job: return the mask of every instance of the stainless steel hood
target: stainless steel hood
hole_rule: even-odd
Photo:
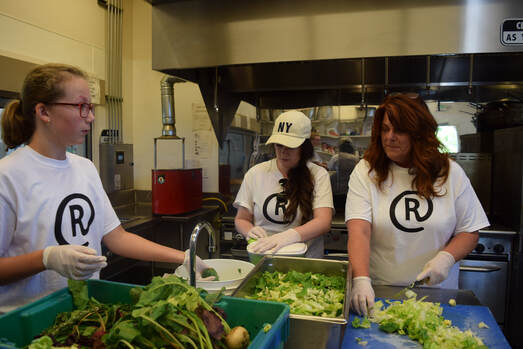
[[[198,83],[220,144],[223,139],[240,101],[244,100],[260,108],[293,108],[323,105],[379,103],[386,92],[394,90],[419,91],[429,98],[444,100],[467,100],[478,102],[509,96],[523,99],[523,45],[502,45],[501,36],[507,19],[523,18],[523,0],[407,0],[401,1],[373,0],[364,1],[330,0],[252,0],[246,1],[172,0],[148,0],[152,5],[153,69]]]

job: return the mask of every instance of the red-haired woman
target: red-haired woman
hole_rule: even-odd
[[[478,230],[490,224],[465,172],[441,150],[443,146],[436,137],[437,124],[423,100],[417,95],[396,94],[387,96],[375,113],[370,146],[350,177],[345,213],[345,220],[349,233],[348,250],[353,269],[352,306],[357,313],[364,314],[373,306],[375,297],[372,285],[407,285],[416,280],[425,280],[429,286],[457,289],[459,268],[457,262],[471,252],[478,240]]]

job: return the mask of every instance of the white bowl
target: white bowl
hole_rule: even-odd
[[[226,259],[208,259],[203,261],[210,267],[215,269],[219,277],[219,281],[206,281],[196,280],[196,287],[202,288],[211,293],[220,291],[222,287],[225,287],[225,294],[230,295],[255,266],[251,263],[242,260]],[[175,275],[184,279],[188,280],[188,273],[184,266],[182,265],[175,270]]]

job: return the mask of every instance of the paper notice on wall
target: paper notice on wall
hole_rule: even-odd
[[[211,151],[211,139],[212,133],[209,131],[198,131],[193,133],[192,150],[192,157],[199,159],[209,159]]]
[[[206,131],[211,130],[211,123],[206,109],[205,104],[199,103],[192,103],[192,128],[193,132],[196,131]]]
[[[94,77],[89,77],[88,80],[88,85],[91,98],[91,102],[94,104],[101,104],[100,95],[100,80]]]

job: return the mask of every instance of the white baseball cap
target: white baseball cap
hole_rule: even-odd
[[[291,148],[297,148],[307,139],[311,137],[311,121],[304,113],[294,110],[281,113],[275,121],[271,137],[267,140],[266,144],[276,143]]]

